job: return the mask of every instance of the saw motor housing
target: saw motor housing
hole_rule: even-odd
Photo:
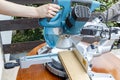
[[[73,35],[80,34],[80,32],[83,27],[88,20],[91,15],[91,11],[92,12],[102,4],[96,1],[90,0],[54,0],[53,3],[55,3],[59,5],[60,5],[61,9],[60,10],[56,15],[54,18],[50,19],[47,18],[41,19],[39,21],[40,26],[43,26],[44,28],[44,37],[47,44],[52,48],[56,46],[58,42],[61,35]]]

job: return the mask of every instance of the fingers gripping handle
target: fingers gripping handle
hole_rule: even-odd
[[[55,0],[55,4],[56,3],[63,8],[56,14],[56,16],[51,19],[50,20],[49,22],[47,18],[41,19],[39,20],[39,24],[44,27],[53,27],[51,28],[56,27],[60,27],[62,25],[62,21],[63,23],[66,17],[69,13],[71,8],[71,4],[70,6],[71,2],[70,0],[56,0],[58,1]]]

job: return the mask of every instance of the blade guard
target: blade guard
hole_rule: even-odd
[[[66,16],[70,13],[71,5],[71,0],[59,0],[57,1],[58,5],[60,5],[62,8],[56,15],[54,18],[50,19],[50,20],[49,22],[47,18],[41,19],[39,20],[39,24],[44,27],[44,36],[45,40],[50,47],[53,48],[56,44],[57,41],[59,37],[59,35],[55,35],[54,30],[53,32],[53,28],[58,27],[63,27],[63,26],[65,23]]]

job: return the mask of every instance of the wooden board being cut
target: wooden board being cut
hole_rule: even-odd
[[[70,80],[90,80],[89,76],[88,75],[84,69],[83,68],[79,61],[75,56],[73,52],[74,51],[62,51],[64,52],[59,52],[59,56],[60,60],[63,65]]]

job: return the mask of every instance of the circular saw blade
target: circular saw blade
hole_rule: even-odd
[[[44,31],[44,36],[45,40],[47,43],[51,48],[56,47],[62,49],[67,49],[73,46],[72,45],[72,44],[69,37],[71,37],[67,34],[63,34],[62,28],[57,28],[59,27],[53,28],[46,28],[45,26]]]
[[[56,28],[48,28],[44,27],[44,37],[46,42],[49,46],[50,47],[52,48],[56,46],[56,44],[59,38],[59,35],[58,35],[56,30],[56,33],[54,29],[58,29]]]
[[[50,62],[52,63],[47,63],[46,66],[47,69],[52,73],[57,76],[61,77],[66,78],[67,76],[65,71],[58,68],[52,65],[55,63]]]

